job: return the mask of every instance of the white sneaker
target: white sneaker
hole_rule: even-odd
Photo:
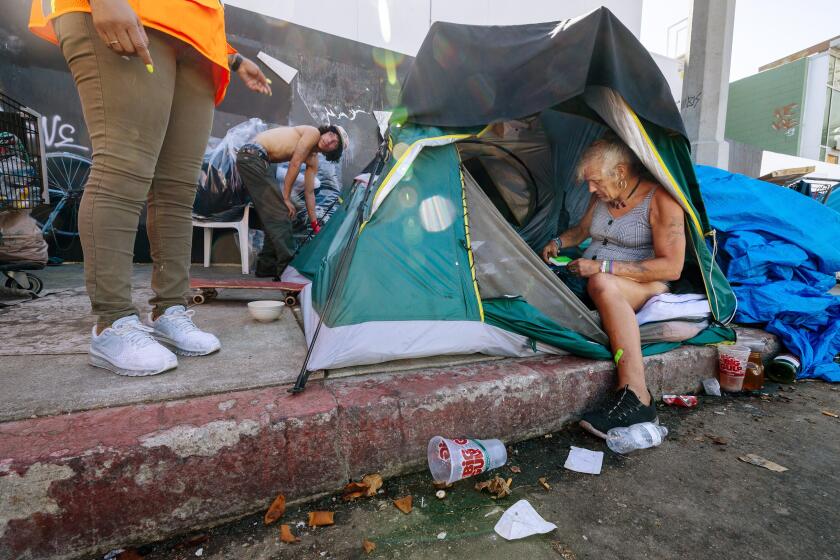
[[[181,305],[166,308],[166,312],[153,321],[149,315],[148,322],[153,328],[153,335],[159,342],[179,355],[188,356],[202,356],[218,351],[221,343],[215,335],[200,330],[194,323],[192,319],[194,312]]]
[[[89,353],[90,365],[107,369],[117,374],[127,376],[144,376],[155,375],[174,368],[178,365],[176,356],[156,341],[151,335],[152,329],[142,324],[135,314],[118,320],[98,335],[94,326]]]

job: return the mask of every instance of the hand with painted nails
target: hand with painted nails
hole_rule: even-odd
[[[257,64],[247,58],[243,58],[236,72],[240,77],[248,88],[256,92],[271,96],[272,92],[267,79]]]
[[[153,61],[148,48],[149,40],[144,28],[138,16],[126,0],[90,0],[91,13],[95,29],[102,40],[115,53],[122,56],[139,56],[149,72],[153,72]]]

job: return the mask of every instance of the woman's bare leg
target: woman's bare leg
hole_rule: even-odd
[[[624,351],[617,364],[617,384],[619,388],[628,385],[644,405],[650,405],[650,397],[646,385],[642,358],[639,327],[634,314],[653,296],[667,291],[667,287],[663,282],[640,283],[610,274],[599,273],[589,278],[588,292],[600,314],[603,326],[609,338],[613,355],[620,349]]]

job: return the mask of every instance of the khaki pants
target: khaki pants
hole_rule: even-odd
[[[134,242],[142,208],[148,201],[147,226],[153,263],[152,286],[155,295],[151,301],[157,315],[168,307],[184,304],[188,289],[192,233],[191,214],[201,162],[211,128],[214,108],[214,89],[211,63],[184,42],[147,28],[155,73],[149,74],[139,57],[126,59],[112,52],[97,35],[90,14],[78,12],[62,15],[53,22],[61,49],[76,83],[93,149],[93,164],[82,200],[78,219],[85,263],[85,280],[93,311],[103,327],[122,317],[137,313],[131,301],[131,278]]]

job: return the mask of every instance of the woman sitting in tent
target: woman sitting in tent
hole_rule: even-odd
[[[603,409],[583,416],[581,427],[602,438],[610,428],[657,420],[655,407],[645,381],[639,330],[635,314],[651,297],[669,291],[669,282],[678,280],[682,271],[686,246],[683,210],[667,191],[656,182],[628,146],[614,135],[596,141],[585,150],[578,164],[578,179],[586,181],[592,198],[581,222],[548,243],[541,253],[546,262],[564,247],[575,247],[591,236],[592,242],[581,257],[566,266],[567,285],[585,302],[590,299],[600,314],[617,366],[617,391]]]

